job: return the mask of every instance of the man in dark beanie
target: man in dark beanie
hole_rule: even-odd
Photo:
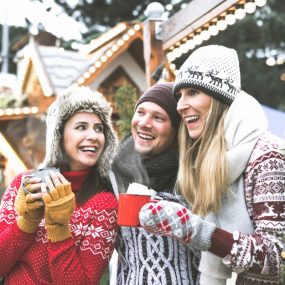
[[[135,109],[136,110],[139,105],[144,102],[151,102],[155,103],[165,110],[167,113],[175,130],[178,131],[181,118],[176,110],[177,106],[177,102],[171,93],[173,89],[173,83],[169,82],[164,82],[166,83],[159,83],[154,85],[150,88],[141,96],[137,102]]]
[[[130,183],[134,182],[142,184],[156,191],[157,195],[165,199],[182,203],[181,197],[175,194],[175,185],[178,167],[178,151],[177,136],[180,123],[180,117],[176,110],[177,103],[172,94],[173,90],[173,83],[157,83],[150,88],[138,99],[131,125],[132,133],[121,142],[118,154],[114,161],[110,178],[115,194],[125,193]],[[169,237],[163,237],[150,234],[138,227],[120,227],[117,242],[118,264],[114,267],[114,256],[111,265],[112,269],[111,276],[111,285],[117,284],[126,285],[147,285],[152,284],[163,285],[167,284],[178,285],[195,285],[197,278],[197,269],[196,265],[199,258],[199,252],[192,252],[183,244]]]

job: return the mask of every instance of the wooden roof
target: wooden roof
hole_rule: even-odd
[[[44,113],[51,102],[65,89],[75,83],[81,85],[88,85],[126,51],[130,57],[132,57],[141,70],[140,76],[145,80],[144,71],[143,46],[141,24],[135,23],[121,23],[103,35],[87,44],[79,51],[70,51],[54,46],[44,46],[39,44],[32,38],[27,46],[26,46],[16,54],[19,61],[18,68],[18,88],[26,99],[23,105],[19,106],[9,106],[9,108],[0,108],[0,136],[2,134],[12,148],[14,152],[22,161],[27,168],[35,168],[42,161],[44,153],[45,137],[45,132]],[[122,80],[119,78],[127,78],[128,74],[122,69],[123,77],[115,76],[119,69],[118,65],[114,72],[110,74],[113,79],[114,75],[116,80]],[[105,89],[107,80],[108,76],[103,82]],[[131,74],[135,77],[138,74]],[[130,82],[134,78],[129,78]],[[122,65],[123,69],[127,67]]]
[[[208,26],[211,21],[220,16],[232,7],[239,2],[244,2],[244,0],[203,0],[201,4],[201,0],[192,0],[187,6],[176,13],[169,19],[162,24],[162,31],[163,49],[167,50],[179,45],[184,40],[192,36],[195,31],[200,32],[201,27]]]
[[[30,79],[31,69],[33,67],[40,83],[44,96],[48,97],[59,94],[76,80],[77,76],[84,71],[88,64],[88,58],[78,52],[65,50],[54,46],[40,46],[32,39],[26,47],[17,54],[19,58],[23,57],[22,63],[18,72],[18,78],[22,92],[25,93],[25,90]]]
[[[81,50],[81,52],[86,53],[90,59],[88,68],[79,76],[76,81],[78,85],[87,85],[91,82],[100,74],[117,58],[124,52],[125,52],[127,49],[142,69],[144,70],[143,49],[143,42],[142,27],[141,23],[133,23],[125,22],[119,24],[107,32],[103,34],[99,37],[93,40],[87,45],[84,46]]]
[[[47,97],[60,94],[65,89],[75,83],[79,85],[88,85],[101,73],[117,58],[126,50],[131,54],[141,68],[144,70],[142,31],[142,25],[139,23],[121,23],[116,26],[84,46],[78,51],[69,51],[53,46],[47,46],[39,45],[32,37],[29,44],[16,54],[21,61],[18,73],[18,79],[23,94],[29,82],[32,68],[34,69],[43,92],[43,95]]]

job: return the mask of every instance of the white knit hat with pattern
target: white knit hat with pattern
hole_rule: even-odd
[[[62,141],[63,131],[64,124],[71,116],[80,111],[87,112],[91,112],[97,114],[101,119],[104,127],[105,143],[104,150],[96,164],[101,175],[106,175],[107,170],[110,169],[110,165],[115,154],[117,143],[117,137],[115,132],[113,129],[111,121],[111,107],[102,94],[87,87],[72,87],[68,89],[51,104],[48,110],[46,121],[46,125],[47,129],[46,134],[46,154],[43,162],[40,168],[47,167],[59,167],[64,161],[64,156],[61,145]]]
[[[216,45],[207,45],[199,48],[193,52],[183,64],[179,70],[178,74],[175,79],[173,91],[174,97],[179,88],[185,88],[189,87],[201,90],[213,97],[230,105],[241,90],[240,72],[238,56],[235,50],[224,46]]]

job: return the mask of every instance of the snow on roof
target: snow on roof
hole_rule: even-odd
[[[65,89],[71,85],[87,68],[90,60],[83,55],[77,52],[64,50],[56,47],[42,46],[38,46],[39,52],[47,73],[52,84],[57,94],[61,93]]]

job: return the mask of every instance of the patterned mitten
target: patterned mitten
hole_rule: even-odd
[[[75,207],[75,196],[71,188],[71,183],[62,185],[64,184],[57,185],[55,189],[49,192],[43,196],[43,198],[45,205],[45,216],[46,224],[48,235],[48,239],[52,241],[52,242],[61,241],[71,237],[71,234],[69,228],[69,222],[70,218],[74,211]]]
[[[27,233],[32,233],[36,232],[36,231],[44,213],[44,210],[43,203],[38,200],[33,200],[31,197],[31,193],[26,195],[22,186],[21,186],[18,191],[15,201],[15,207],[17,214],[18,212],[17,224],[19,228],[23,231]],[[29,184],[24,187],[29,188]]]
[[[156,203],[152,202],[144,205],[140,211],[139,217],[141,226],[147,231],[154,234],[169,236],[174,238],[199,250],[206,251],[211,245],[211,236],[216,227],[214,224],[207,222],[198,216],[194,214],[182,205],[174,202],[164,201],[160,201]]]

